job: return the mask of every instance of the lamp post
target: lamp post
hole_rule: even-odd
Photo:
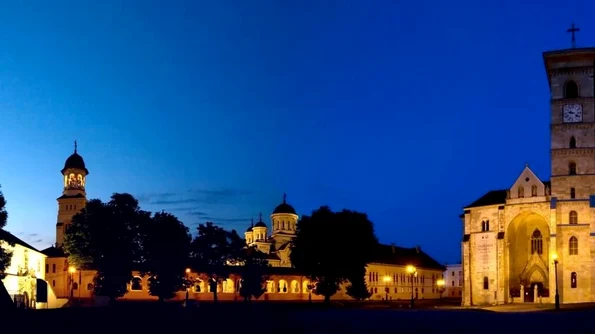
[[[436,282],[437,288],[438,286],[438,291],[440,295],[440,300],[441,302],[443,291],[444,293],[445,281],[444,279],[443,279],[438,279]]]
[[[557,254],[554,253],[552,256],[554,264],[555,270],[555,310],[559,310],[560,309],[560,305],[558,289],[558,282],[557,267],[558,263]]]
[[[76,268],[73,266],[69,266],[68,271],[70,274],[70,299],[72,302],[73,296],[73,292],[74,276],[75,271],[76,273]]]
[[[191,271],[190,267],[185,269],[186,283],[186,287],[185,302],[185,306],[188,307],[189,291],[189,284],[190,280],[189,279],[189,275]]]
[[[388,303],[388,297],[389,289],[388,285],[390,281],[390,276],[386,275],[383,278],[383,280],[385,284],[385,299]]]
[[[413,309],[414,307],[414,282],[413,284],[414,276],[417,274],[416,269],[413,265],[409,265],[406,267],[406,271],[410,274],[411,288],[411,293],[410,308]]]

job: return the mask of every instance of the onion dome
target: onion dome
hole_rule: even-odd
[[[296,212],[294,208],[290,205],[286,203],[286,194],[284,194],[283,197],[283,202],[274,209],[273,214],[296,214]]]
[[[253,230],[253,226],[254,224],[252,219],[251,224],[247,230],[245,231],[248,232],[252,232]]]
[[[65,170],[72,169],[77,169],[84,170],[86,174],[89,174],[89,172],[86,168],[84,160],[77,152],[77,144],[75,140],[75,146],[74,153],[67,158],[65,162],[64,167],[61,172],[64,173]]]

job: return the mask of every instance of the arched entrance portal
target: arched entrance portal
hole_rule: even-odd
[[[549,260],[550,234],[549,225],[545,218],[540,215],[533,212],[528,212],[520,214],[511,221],[507,229],[508,259],[509,287],[511,296],[524,298],[525,301],[534,301],[534,289],[537,285],[539,296],[549,296],[548,284],[549,280]],[[524,289],[524,296],[520,297],[521,285]]]

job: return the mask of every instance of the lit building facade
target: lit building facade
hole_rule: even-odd
[[[595,213],[595,89],[593,78],[595,71],[595,48],[573,48],[542,53],[543,57],[550,95],[550,153],[551,171],[549,180],[541,179],[526,165],[509,189],[492,190],[465,207],[461,217],[464,228],[462,243],[463,283],[463,305],[479,305],[524,302],[554,302],[556,289],[561,303],[579,303],[595,301],[595,260],[594,255]]]
[[[463,282],[463,277],[462,264],[453,264],[447,265],[444,274],[444,287],[443,298],[462,298]]]

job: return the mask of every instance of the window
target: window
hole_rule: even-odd
[[[569,175],[576,175],[576,163],[572,162],[571,161],[568,165],[568,171]]]
[[[72,285],[72,289],[74,290],[78,290],[78,283],[74,282]]]
[[[131,282],[131,291],[141,291],[142,289],[142,279],[139,277],[134,277]]]
[[[532,197],[536,197],[537,195],[537,185],[532,185],[531,190],[531,195]]]
[[[519,186],[517,191],[518,193],[518,198],[523,198],[524,196],[524,188],[521,186]]]
[[[543,253],[543,240],[541,232],[537,229],[536,228],[532,235],[531,240],[531,254],[536,253],[540,255]]]
[[[569,224],[578,224],[578,215],[576,211],[570,211],[569,214]]]
[[[91,291],[95,288],[94,287],[92,283],[88,283],[87,286],[87,290],[89,291]]]
[[[578,85],[573,81],[569,81],[565,83],[564,92],[564,98],[578,98],[579,94],[579,92]]]
[[[569,240],[569,255],[578,255],[578,239],[574,236],[572,236]]]
[[[55,280],[52,280],[52,287],[55,287]]]
[[[488,277],[484,277],[483,280],[483,289],[485,290],[489,290],[489,282]]]
[[[56,271],[56,264],[52,264],[52,273],[55,273]]]
[[[455,281],[453,281],[455,280],[451,281],[451,286],[454,287],[455,285]]]
[[[482,221],[482,232],[490,231],[489,230],[489,220],[484,220],[486,221]],[[454,271],[453,274],[454,276]]]
[[[571,275],[571,288],[577,288],[577,276],[576,272],[572,272]]]
[[[575,188],[570,188],[570,197],[571,199],[575,199],[576,195],[575,192]]]
[[[569,146],[569,148],[576,148],[576,140],[574,136],[571,136]]]

